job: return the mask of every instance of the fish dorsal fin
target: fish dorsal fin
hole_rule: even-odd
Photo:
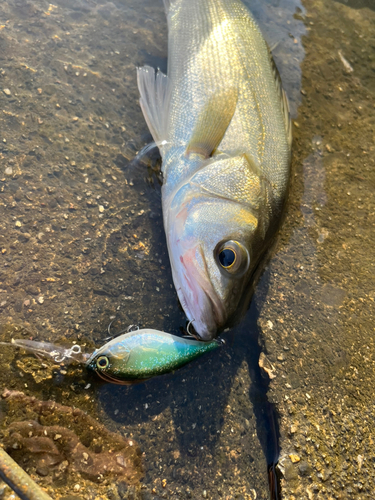
[[[212,95],[207,102],[199,116],[186,149],[187,156],[193,153],[201,155],[205,158],[209,158],[218,147],[222,140],[235,112],[238,98],[238,89],[233,87]]]
[[[167,137],[167,131],[169,111],[170,93],[170,86],[168,77],[159,70],[155,73],[154,67],[144,66],[137,69],[137,79],[140,96],[140,104],[143,114],[156,145],[159,146]]]
[[[292,139],[292,127],[290,113],[289,102],[286,94],[282,86],[281,78],[279,72],[275,63],[270,49],[268,47],[270,61],[278,93],[279,93],[284,120],[285,128],[289,146],[291,147]]]

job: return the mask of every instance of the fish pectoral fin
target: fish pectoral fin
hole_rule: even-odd
[[[218,147],[222,140],[235,112],[238,99],[238,90],[234,86],[228,89],[211,96],[199,116],[196,124],[194,128],[189,142],[186,151],[187,156],[193,153],[201,155],[205,158],[209,158]]]
[[[168,77],[158,69],[155,73],[154,67],[144,66],[137,69],[137,77],[138,87],[140,94],[140,104],[144,117],[155,142],[158,147],[167,139],[167,131],[169,112],[169,107],[171,90]]]

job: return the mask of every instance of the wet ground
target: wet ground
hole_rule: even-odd
[[[281,461],[283,498],[310,499],[314,498],[373,499],[375,454],[373,448],[374,428],[374,305],[375,293],[374,234],[375,214],[374,192],[375,184],[374,154],[375,60],[375,11],[370,2],[305,2],[304,21],[308,31],[302,42],[306,52],[302,65],[302,101],[295,124],[294,179],[288,212],[277,253],[262,278],[263,286],[258,287],[258,298],[261,309],[259,321],[269,359],[274,365],[276,377],[271,381],[269,396],[276,403],[281,415]]]
[[[287,211],[275,252],[258,285],[252,308],[242,324],[227,335],[227,345],[175,373],[132,387],[107,386],[78,366],[60,366],[7,347],[0,351],[1,440],[24,467],[54,498],[173,499],[181,498],[268,499],[267,466],[278,451],[272,402],[280,416],[280,468],[282,499],[372,498],[374,463],[374,332],[375,266],[373,262],[375,210],[374,130],[375,12],[370,2],[305,1],[270,1],[253,9],[274,52],[291,104],[294,123],[293,179]],[[26,337],[69,345],[75,342],[89,350],[103,342],[109,322],[116,316],[115,330],[133,324],[177,333],[185,323],[172,283],[161,218],[160,191],[155,158],[142,165],[131,163],[137,151],[151,140],[138,106],[135,67],[146,63],[166,69],[166,24],[161,2],[147,1],[34,1],[8,0],[0,4],[0,341]],[[75,428],[58,416],[74,407],[83,410],[111,433],[105,443],[95,441],[104,431],[93,426],[85,435],[86,417],[79,412]],[[112,471],[102,471],[103,458],[120,450],[130,458],[131,475],[119,458]],[[61,439],[83,446],[82,461],[59,444]],[[43,431],[61,436],[41,450],[38,439]],[[11,402],[6,391],[21,391],[26,411]],[[50,415],[34,409],[49,400],[58,403]],[[273,379],[264,378],[257,362],[262,349],[261,363]],[[22,422],[33,423],[33,436],[26,436]],[[14,445],[20,444],[28,451],[21,457]],[[86,473],[92,457],[95,474]],[[1,499],[9,498],[9,489],[3,489]]]

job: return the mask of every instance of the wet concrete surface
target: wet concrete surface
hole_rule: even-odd
[[[373,499],[375,457],[373,449],[374,427],[374,310],[375,288],[374,244],[375,204],[374,136],[375,122],[373,111],[375,104],[373,70],[375,14],[368,8],[354,9],[337,2],[304,2],[306,11],[303,19],[309,33],[302,39],[306,54],[302,66],[302,103],[299,108],[294,131],[294,177],[287,214],[276,255],[270,263],[256,292],[261,309],[259,321],[265,341],[266,354],[275,369],[268,397],[275,402],[280,413],[282,492],[282,499]]]
[[[114,332],[132,324],[177,333],[187,324],[173,286],[162,224],[159,182],[156,157],[134,164],[134,156],[150,139],[138,102],[135,67],[146,63],[166,68],[166,22],[161,2],[69,2],[7,1],[0,5],[0,108],[0,302],[1,342],[20,337],[70,345],[75,341],[88,352],[105,341],[109,322],[115,317]],[[1,402],[0,439],[7,449],[54,498],[108,498],[119,499],[198,498],[268,498],[267,459],[267,431],[261,416],[267,403],[257,363],[259,351],[256,327],[254,331],[249,338],[246,328],[229,337],[229,343],[215,355],[209,355],[175,373],[132,387],[105,386],[81,366],[62,366],[10,346],[1,350],[0,390],[20,391],[40,402],[56,401],[54,417],[58,420],[60,406],[81,409],[115,433],[139,445],[144,476],[136,482],[99,474],[96,480],[71,464],[60,471],[61,464],[78,459],[57,449],[60,460],[51,460],[51,442],[41,467],[37,447],[40,432],[50,432],[41,421],[11,409],[5,397]],[[16,444],[9,435],[9,425],[23,428],[30,423],[34,441],[31,445],[22,432]],[[9,498],[9,490],[4,488],[1,499]],[[25,460],[16,445],[24,449]]]
[[[281,475],[282,499],[372,498],[374,461],[373,445],[374,311],[374,128],[374,11],[364,3],[313,0],[301,6],[295,0],[285,0],[252,6],[272,47],[289,97],[294,121],[293,178],[286,215],[275,251],[259,283],[249,314],[227,337],[227,345],[173,374],[131,387],[104,385],[81,366],[64,367],[10,347],[0,350],[0,389],[22,391],[26,396],[82,409],[123,439],[134,440],[142,454],[143,479],[135,483],[104,478],[96,482],[68,466],[63,481],[57,481],[53,464],[45,476],[30,465],[30,474],[56,498],[171,499],[183,498],[268,499],[267,466],[278,448],[267,412],[273,402],[280,416]],[[146,63],[166,69],[166,24],[161,1],[62,1],[54,2],[9,0],[0,4],[0,340],[31,338],[71,346],[75,341],[89,351],[103,342],[109,322],[116,316],[115,330],[133,324],[177,333],[186,324],[172,282],[161,217],[160,194],[156,156],[137,165],[131,160],[150,139],[138,103],[135,67]],[[29,414],[11,413],[5,397],[1,403],[1,442],[6,437],[6,422],[30,422]],[[5,500],[11,493],[5,488],[0,495]]]

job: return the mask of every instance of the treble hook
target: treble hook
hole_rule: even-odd
[[[188,338],[192,337],[199,341],[203,341],[201,337],[195,332],[196,333],[191,333],[189,329],[190,326],[195,320],[196,319],[189,321],[188,326],[187,324],[186,330],[188,334],[183,337]],[[226,341],[224,339],[220,338],[217,338],[213,340],[216,342],[220,345],[225,345]]]
[[[130,326],[123,330],[114,334],[111,333],[111,327],[116,318],[113,318],[111,322],[109,324],[107,330],[109,337],[105,337],[104,341],[108,341],[113,339],[124,333],[128,333],[132,331],[136,331],[139,330],[139,326],[135,325],[128,325]]]
[[[194,333],[190,332],[189,328],[191,324],[196,320],[194,319],[190,321],[189,320],[188,326],[187,324],[186,330],[188,334],[188,335],[184,336],[187,338],[192,337],[199,341],[202,341],[202,339],[195,331]]]

